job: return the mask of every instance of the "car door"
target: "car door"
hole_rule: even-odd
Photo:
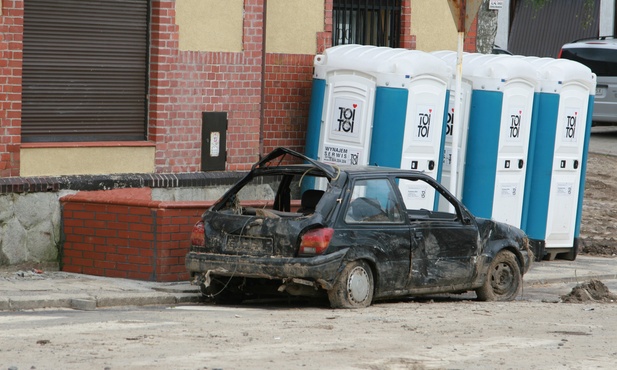
[[[443,193],[444,189],[428,180],[409,177],[397,179],[410,224],[410,230],[412,238],[411,249],[411,277],[409,281],[410,288],[440,287],[451,286],[468,286],[474,276],[476,258],[479,244],[477,226],[471,218],[462,214],[463,210],[454,202],[445,197]],[[429,187],[434,190],[437,196],[432,210],[420,208],[416,204],[424,204],[421,200],[423,189]]]
[[[378,296],[388,294],[397,290],[404,289],[408,284],[408,279],[410,268],[410,232],[409,223],[401,206],[394,186],[387,176],[376,178],[362,178],[353,180],[347,194],[347,199],[338,229],[352,248],[350,258],[369,259],[375,263],[376,271],[375,277]]]

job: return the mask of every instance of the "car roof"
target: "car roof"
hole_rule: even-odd
[[[348,165],[343,166],[338,166],[341,170],[351,175],[355,175],[363,173],[377,174],[388,173],[410,174],[419,175],[424,175],[424,173],[419,171],[388,167],[373,166],[369,165],[365,166],[355,165],[354,166]]]
[[[580,39],[567,44],[563,45],[562,49],[575,48],[584,45],[585,47],[605,49],[612,49],[617,48],[617,38],[614,36],[603,36],[599,37]]]
[[[412,170],[406,170],[397,168],[373,166],[347,165],[340,165],[323,162],[309,158],[303,154],[299,153],[287,148],[280,147],[275,149],[252,167],[252,171],[267,172],[289,171],[302,172],[313,169],[321,170],[327,177],[332,178],[338,177],[339,172],[344,172],[351,176],[357,176],[361,174],[400,174],[411,175],[421,177],[427,176],[423,172]],[[305,162],[301,164],[283,164],[279,161],[287,155],[300,159]]]

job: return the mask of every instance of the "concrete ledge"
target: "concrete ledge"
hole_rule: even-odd
[[[9,310],[25,310],[45,308],[71,308],[71,304],[72,298],[69,296],[47,296],[43,295],[38,297],[34,299],[31,297],[17,297],[9,299]]]
[[[97,307],[129,306],[159,305],[171,305],[176,304],[176,298],[172,295],[161,293],[135,293],[124,296],[116,294],[112,295],[105,295],[97,296],[96,300],[97,302]]]
[[[5,310],[9,310],[10,308],[10,302],[8,298],[4,298],[0,297],[0,311]]]
[[[72,299],[71,302],[71,308],[75,309],[80,310],[88,311],[95,310],[97,306],[97,303],[95,299]]]

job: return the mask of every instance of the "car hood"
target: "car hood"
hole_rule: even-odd
[[[488,248],[500,248],[505,245],[516,246],[520,251],[526,248],[528,242],[526,234],[519,228],[505,223],[478,217],[476,220],[480,237],[484,241]]]

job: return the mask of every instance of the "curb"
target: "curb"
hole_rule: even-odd
[[[202,301],[201,296],[196,293],[180,293],[176,294],[154,293],[133,293],[129,294],[104,294],[94,297],[85,294],[79,295],[58,294],[50,295],[43,295],[35,298],[29,297],[20,297],[0,298],[0,311],[14,311],[40,309],[61,308],[65,308],[88,311],[98,308],[104,308],[126,306],[170,305],[192,303],[198,303]]]

